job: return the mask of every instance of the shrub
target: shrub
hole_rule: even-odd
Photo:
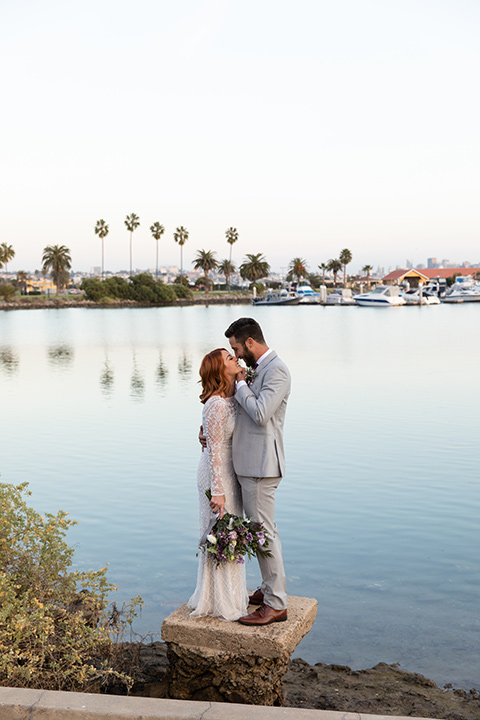
[[[81,289],[84,290],[86,299],[96,302],[101,301],[107,294],[105,286],[103,282],[97,278],[84,278],[81,284]]]
[[[115,587],[106,580],[106,569],[84,572],[70,570],[74,551],[64,540],[68,528],[76,523],[64,512],[41,515],[27,505],[24,496],[30,495],[26,483],[16,486],[0,482],[0,685],[61,690],[81,690],[120,681],[129,687],[132,681],[122,670],[123,660],[120,643],[126,629],[131,625],[142,600],[138,595],[119,611],[115,604],[109,605],[106,597]]]
[[[173,285],[169,286],[174,292],[177,298],[184,299],[192,299],[192,292],[189,287],[187,287],[183,284],[177,284],[176,281]]]
[[[0,295],[5,301],[9,301],[16,292],[15,287],[11,283],[7,282],[2,282],[0,285]]]
[[[104,281],[104,285],[107,295],[113,298],[118,298],[127,300],[132,299],[132,286],[126,279],[116,276],[114,276]]]

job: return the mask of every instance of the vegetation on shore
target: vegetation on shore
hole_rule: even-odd
[[[64,512],[42,515],[27,505],[26,499],[29,495],[28,484],[15,485],[0,483],[0,686],[65,690],[86,690],[120,683],[129,689],[133,680],[124,670],[125,659],[121,644],[143,602],[139,595],[120,607],[108,601],[109,594],[117,588],[106,579],[107,568],[84,572],[71,570],[74,551],[65,541],[66,532],[75,522]]]

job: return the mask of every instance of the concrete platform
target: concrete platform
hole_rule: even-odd
[[[245,656],[256,656],[268,658],[279,658],[286,654],[290,656],[303,637],[310,631],[316,616],[318,603],[316,599],[292,596],[288,596],[288,621],[273,624],[263,627],[249,627],[236,622],[225,622],[217,618],[208,617],[196,618],[190,617],[190,611],[185,604],[168,616],[162,624],[162,639],[166,642],[188,647],[195,647],[217,651],[227,651],[231,654]],[[257,608],[249,605],[249,613]]]
[[[0,687],[0,720],[247,720],[318,720],[427,720],[422,718],[349,713],[304,709],[267,707],[203,702],[192,702],[146,698],[140,698],[22,689]]]

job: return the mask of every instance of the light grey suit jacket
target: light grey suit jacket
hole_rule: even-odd
[[[232,442],[233,465],[236,475],[250,477],[283,477],[285,473],[285,462],[283,438],[283,430],[286,407],[291,385],[290,372],[273,350],[258,367],[254,381],[250,386],[242,385],[236,389],[235,397],[238,402],[238,410]]]

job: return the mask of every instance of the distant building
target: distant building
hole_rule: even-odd
[[[417,287],[419,282],[426,283],[432,280],[441,279],[445,279],[454,275],[459,275],[468,276],[475,275],[476,270],[472,268],[430,268],[421,270],[417,267],[416,269],[406,270],[396,270],[383,277],[382,282],[389,284],[399,284],[406,280],[409,282],[411,287]],[[480,274],[480,268],[476,271]]]
[[[411,259],[407,259],[406,261],[406,265],[407,269],[412,269],[413,267],[413,261]]]
[[[425,269],[425,265],[420,263],[421,264],[417,264],[415,267],[420,270]]]
[[[437,258],[432,257],[427,259],[427,268],[430,269],[438,268],[439,267],[439,263]]]

